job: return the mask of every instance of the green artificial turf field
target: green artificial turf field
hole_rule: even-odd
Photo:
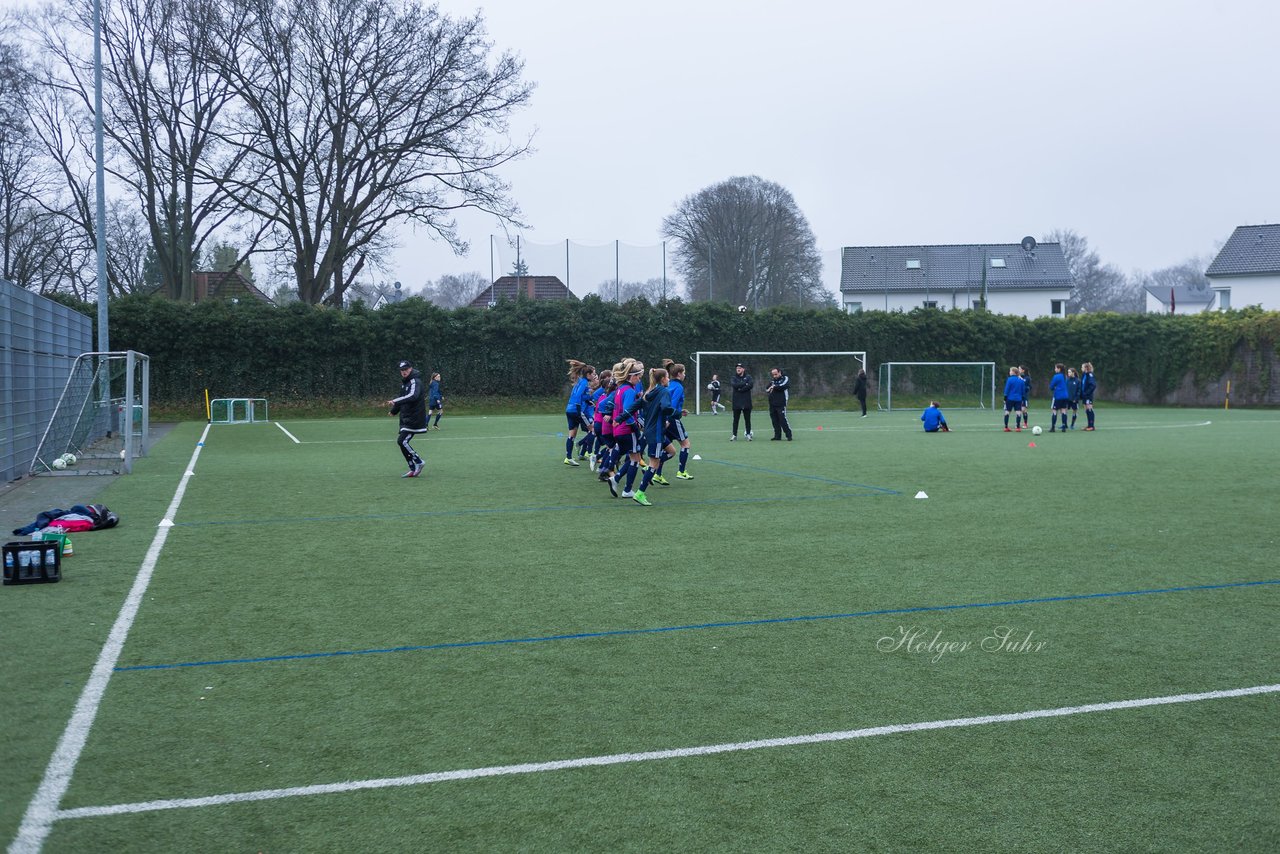
[[[393,418],[211,426],[195,423],[178,426],[100,499],[121,515],[119,529],[78,535],[62,583],[2,589],[0,839],[13,840],[32,801],[59,810],[35,818],[46,851],[778,850],[1276,850],[1280,845],[1277,658],[1271,643],[1280,615],[1276,551],[1280,412],[1100,408],[1097,433],[1004,434],[992,412],[948,411],[951,434],[923,435],[916,413],[793,412],[795,442],[769,442],[768,411],[755,410],[755,442],[728,442],[729,415],[689,417],[695,480],[650,487],[651,508],[612,497],[589,469],[563,466],[563,417],[451,417],[415,443],[427,460],[425,478],[402,479]],[[132,587],[139,599],[118,657],[105,659],[96,718],[72,715]],[[52,764],[73,776],[51,806],[36,793],[68,724],[87,738]],[[1088,710],[1072,707],[1261,687],[1260,693]],[[506,767],[608,756],[595,765]],[[1046,718],[1017,713],[1070,709]]]

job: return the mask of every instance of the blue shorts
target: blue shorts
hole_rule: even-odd
[[[1068,409],[1071,404],[1069,400],[1065,399],[1055,399],[1052,407],[1054,411],[1064,411]]]
[[[614,438],[616,447],[624,454],[633,454],[641,452],[639,438],[634,432],[625,434],[621,435],[615,434]]]
[[[582,424],[582,415],[578,412],[566,412],[567,426],[569,430],[577,430]]]
[[[1074,412],[1078,411],[1078,405],[1077,401],[1068,401],[1067,407],[1070,411]]]
[[[443,403],[442,398],[437,398],[429,400],[428,407],[431,410],[437,410],[442,408]]]
[[[666,443],[660,437],[647,435],[644,438],[644,452],[647,457],[655,459],[658,457],[660,448]]]
[[[1080,402],[1086,405],[1092,405],[1094,400],[1090,397],[1082,398]]]
[[[677,418],[668,421],[664,435],[667,441],[679,444],[687,440],[688,436],[682,421],[682,419]]]
[[[1005,398],[1004,412],[1012,412],[1021,410],[1023,404],[1021,400],[1016,400]]]

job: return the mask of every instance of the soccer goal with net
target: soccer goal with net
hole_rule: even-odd
[[[995,362],[884,362],[879,367],[877,398],[877,408],[883,411],[921,409],[936,400],[942,409],[994,409],[996,389]]]
[[[732,387],[730,381],[737,363],[743,363],[755,380],[754,394],[760,395],[768,384],[770,368],[778,367],[789,377],[792,398],[841,396],[850,398],[858,371],[866,370],[867,356],[866,351],[699,351],[692,354],[694,387],[686,390],[686,400],[692,399],[694,414],[701,414],[705,405],[710,406],[710,393],[706,387],[713,375],[718,376],[722,389],[721,402],[731,410]]]
[[[30,473],[103,474],[130,473],[134,457],[146,455],[149,445],[149,356],[133,351],[122,352],[84,353],[77,357],[30,465]]]

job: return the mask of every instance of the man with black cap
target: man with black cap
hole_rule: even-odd
[[[750,442],[753,438],[751,424],[752,398],[751,393],[755,382],[742,363],[737,363],[735,367],[735,374],[731,379],[732,392],[733,420],[731,441],[736,441],[738,433],[740,415],[745,418],[746,438]]]
[[[423,384],[419,373],[408,360],[402,360],[398,366],[402,382],[401,395],[386,402],[389,407],[391,415],[399,415],[400,421],[397,443],[410,469],[401,477],[412,478],[418,477],[423,473],[424,462],[411,445],[412,439],[418,434],[427,431],[426,413]]]

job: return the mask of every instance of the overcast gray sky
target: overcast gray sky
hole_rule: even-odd
[[[797,0],[787,3],[698,0],[604,3],[599,0],[485,0],[481,3],[495,47],[519,53],[536,88],[530,107],[514,120],[517,134],[534,133],[535,153],[504,171],[531,227],[524,240],[557,246],[525,252],[541,266],[563,265],[564,239],[606,245],[594,254],[609,272],[597,275],[574,256],[569,284],[581,295],[612,272],[612,243],[657,246],[661,221],[683,197],[730,176],[755,174],[789,188],[831,262],[841,245],[1010,242],[1058,228],[1075,228],[1108,261],[1124,270],[1155,269],[1215,250],[1237,224],[1280,221],[1280,66],[1275,54],[1280,3],[1257,0],[1122,0],[845,3]],[[443,273],[490,270],[489,235],[502,233],[488,217],[466,212],[458,220],[473,252],[463,259],[407,228],[387,277],[414,289]],[[661,249],[625,248],[623,279],[661,275]],[[478,6],[469,0],[440,0],[444,11],[467,15]],[[508,271],[513,253],[503,252],[496,272]]]
[[[1105,260],[1126,270],[1160,268],[1215,249],[1238,224],[1280,221],[1280,64],[1276,56],[1280,3],[1244,1],[1032,2],[777,3],[694,0],[617,4],[587,0],[487,0],[482,5],[494,43],[520,52],[537,91],[516,126],[536,130],[534,155],[506,171],[532,230],[527,240],[655,243],[662,218],[685,196],[732,175],[756,174],[791,189],[824,251],[855,244],[1009,242],[1064,226],[1085,235]],[[475,245],[470,260],[418,248],[422,239],[406,236],[397,273],[407,284],[455,269],[489,270],[488,221],[466,216],[462,232]],[[441,8],[462,12],[476,7],[465,0],[445,0]]]

